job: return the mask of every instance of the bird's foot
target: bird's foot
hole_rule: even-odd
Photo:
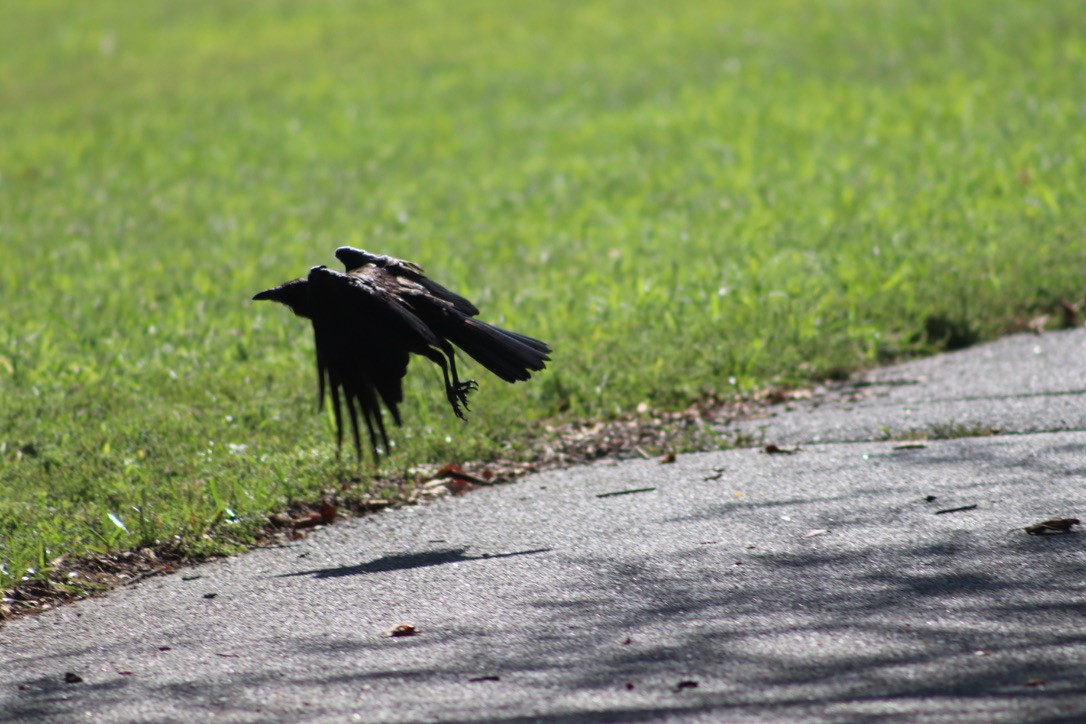
[[[461,419],[465,419],[464,410],[470,410],[468,400],[469,394],[473,391],[478,389],[477,383],[473,380],[468,380],[464,382],[459,382],[447,389],[448,399],[456,416]]]

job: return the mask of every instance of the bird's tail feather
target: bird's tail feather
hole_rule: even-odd
[[[531,372],[543,370],[549,358],[550,347],[540,340],[493,326],[473,318],[466,318],[462,324],[455,325],[448,332],[447,339],[490,371],[506,381],[511,382],[529,380]]]

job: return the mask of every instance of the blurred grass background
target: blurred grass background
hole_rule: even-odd
[[[311,330],[279,306],[249,304],[252,293],[303,273],[344,243],[417,261],[436,279],[479,303],[486,320],[545,339],[556,349],[551,370],[525,385],[508,386],[465,363],[481,383],[467,426],[451,417],[430,364],[412,364],[404,427],[387,469],[484,456],[524,440],[545,420],[616,415],[644,401],[663,409],[777,380],[837,375],[885,359],[940,348],[939,323],[977,339],[995,336],[1026,308],[1083,296],[1086,100],[1086,15],[1076,0],[827,0],[823,2],[474,0],[95,2],[0,3],[0,453],[0,586],[43,573],[57,556],[169,542],[195,552],[223,550],[287,500],[302,499],[355,472],[350,453],[337,462],[328,418],[316,414]]]

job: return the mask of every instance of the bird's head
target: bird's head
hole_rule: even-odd
[[[289,281],[278,286],[260,292],[254,296],[252,300],[271,300],[288,306],[298,316],[305,318],[311,318],[307,291],[307,280],[303,278]]]
[[[353,270],[382,259],[382,257],[372,254],[364,250],[348,246],[343,246],[336,249],[335,254],[336,258],[349,270]]]

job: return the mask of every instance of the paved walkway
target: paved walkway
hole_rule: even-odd
[[[801,450],[786,455],[747,449],[679,456],[674,464],[637,460],[538,474],[511,485],[337,524],[304,541],[194,568],[6,626],[0,633],[0,720],[311,721],[859,721],[873,716],[903,721],[1086,721],[1086,533],[1028,536],[1023,527],[1047,519],[1086,516],[1086,329],[1041,336],[1019,336],[932,359],[877,371],[871,384],[797,404],[795,410],[746,424],[746,433]],[[921,447],[879,438],[926,430],[955,436],[993,429],[1004,434],[925,441]],[[393,638],[381,633],[402,622],[417,627],[417,636]]]

